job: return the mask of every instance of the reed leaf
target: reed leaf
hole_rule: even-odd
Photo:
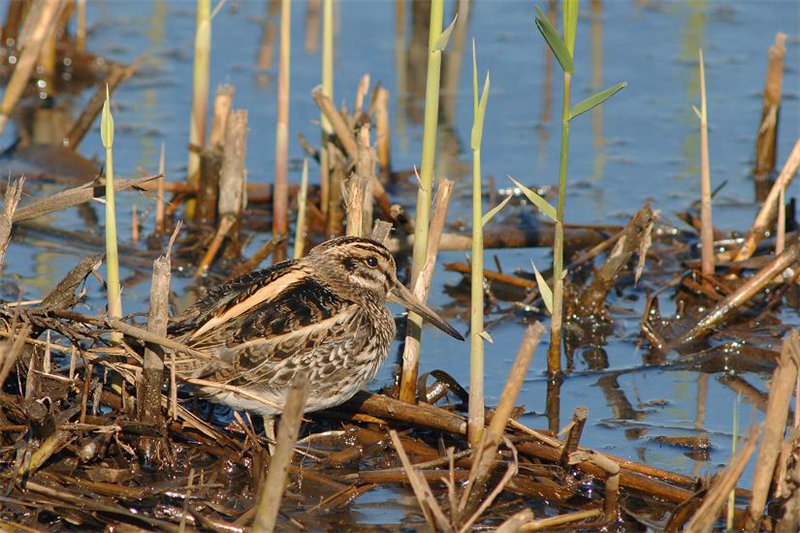
[[[537,14],[536,19],[537,27],[555,56],[564,72],[571,73],[575,70],[572,55],[558,33],[542,10],[536,5]]]
[[[543,301],[548,311],[552,314],[553,310],[553,295],[552,291],[541,274],[538,270],[532,260],[531,262],[534,272],[536,279],[538,288]]]
[[[474,122],[471,133],[471,148],[474,150],[480,150],[486,109],[488,102],[488,94],[490,86],[490,76],[487,71],[482,93],[476,109]]]
[[[547,216],[554,221],[557,221],[557,213],[555,208],[546,200],[534,191],[519,182],[509,175],[508,177],[523,193],[527,198]]]
[[[574,52],[575,40],[577,32],[577,24],[579,8],[579,0],[564,0],[563,7],[563,20],[564,40],[568,51],[571,57],[574,57]]]
[[[458,17],[457,13],[456,15],[451,23],[446,29],[442,31],[437,40],[433,48],[433,51],[443,52],[446,48],[451,34]]]
[[[507,205],[510,200],[511,200],[512,196],[508,196],[499,204],[493,208],[483,215],[482,220],[482,226],[484,226],[499,212]]]
[[[113,153],[114,131],[114,122],[110,107],[110,96],[108,86],[106,86],[106,100],[103,106],[101,117],[101,140],[106,152],[106,177],[105,212],[106,218],[105,225],[107,274],[108,316],[112,318],[118,318],[122,316],[122,312],[119,275],[119,264],[115,208],[114,179]],[[118,343],[122,337],[118,332],[112,332],[111,339]]]
[[[570,111],[569,121],[593,109],[607,100],[615,94],[627,86],[627,82],[622,82],[593,95],[574,106]]]
[[[477,335],[486,341],[492,344],[494,344],[493,337],[492,339],[491,335],[485,330],[480,333]]]

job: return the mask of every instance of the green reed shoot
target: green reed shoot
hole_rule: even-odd
[[[114,176],[113,157],[114,123],[110,108],[110,99],[108,85],[106,89],[107,95],[102,111],[101,122],[101,140],[106,152],[106,181],[105,208],[106,220],[105,224],[106,244],[108,314],[109,318],[120,318],[122,314],[119,274],[119,265],[115,208]],[[121,334],[114,332],[111,339],[117,341],[121,340]]]
[[[553,248],[553,295],[550,345],[548,351],[548,370],[551,375],[561,372],[561,359],[560,361],[563,312],[563,284],[564,274],[563,261],[564,237],[563,230],[568,170],[569,140],[569,127],[571,120],[599,105],[626,86],[624,82],[602,91],[571,107],[571,87],[574,70],[574,53],[579,7],[579,0],[564,0],[562,16],[563,20],[563,39],[537,5],[536,25],[556,58],[563,72],[563,82],[561,140],[559,166],[558,198],[555,216],[555,236]]]
[[[731,460],[733,459],[736,453],[739,436],[739,412],[740,396],[738,393],[733,408],[733,422],[732,439]],[[726,530],[730,532],[734,531],[735,507],[735,486],[729,494],[727,505],[726,524]]]
[[[189,141],[191,148],[189,152],[187,168],[187,183],[196,188],[199,184],[200,160],[200,149],[205,145],[206,118],[208,114],[209,85],[210,77],[211,27],[211,0],[197,0],[196,28],[194,49],[192,107],[190,119]],[[186,201],[186,215],[189,219],[193,219],[196,204],[194,198]]]
[[[304,157],[302,171],[301,182],[298,197],[298,211],[295,230],[294,251],[294,260],[302,257],[305,247],[306,225],[307,192],[308,188],[308,160]]]
[[[426,91],[423,134],[423,147],[420,174],[420,184],[416,206],[416,222],[411,281],[413,286],[425,262],[428,239],[433,186],[435,156],[438,124],[440,91],[441,57],[447,45],[455,21],[442,32],[444,5],[444,0],[431,0],[431,4]],[[409,313],[409,324],[408,335],[420,341],[422,318],[413,313]],[[412,385],[400,388],[400,399],[410,403],[414,401],[416,391],[410,390],[416,382],[415,378],[403,381]]]
[[[482,179],[481,174],[481,143],[490,82],[489,72],[487,72],[482,93],[478,94],[478,76],[475,44],[473,40],[473,104],[474,120],[471,135],[471,146],[473,153],[472,242],[471,289],[470,354],[470,383],[468,437],[471,446],[476,446],[480,441],[485,424],[484,377],[484,333],[483,246]]]

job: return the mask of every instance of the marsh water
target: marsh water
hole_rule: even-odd
[[[674,214],[688,209],[699,197],[699,127],[691,106],[699,104],[698,47],[705,53],[710,131],[711,178],[714,187],[726,183],[714,200],[714,222],[719,229],[745,232],[758,209],[751,173],[768,47],[779,30],[789,34],[778,149],[779,166],[800,133],[800,46],[800,4],[793,1],[607,1],[583,3],[578,33],[573,93],[575,101],[622,80],[629,85],[602,108],[573,122],[567,212],[569,223],[622,225],[649,199],[667,222],[683,228]],[[591,411],[582,444],[688,475],[711,474],[730,458],[735,403],[743,426],[762,417],[761,409],[720,380],[724,375],[645,364],[648,349],[640,340],[639,325],[647,294],[631,287],[611,294],[613,333],[602,348],[605,363],[600,369],[578,352],[561,388],[561,426],[569,421],[573,408],[584,403]],[[157,170],[160,144],[166,145],[167,180],[184,180],[187,154],[195,14],[194,2],[137,1],[88,2],[88,51],[125,65],[147,50],[149,59],[114,95],[116,175],[130,177]],[[491,86],[482,151],[484,172],[501,189],[508,187],[507,174],[530,186],[555,185],[557,179],[561,82],[534,22],[534,2],[485,0],[472,3],[466,42],[476,39],[479,71],[491,71]],[[352,108],[359,78],[367,72],[391,91],[392,167],[405,170],[420,163],[424,85],[410,50],[413,37],[410,2],[398,22],[396,2],[343,0],[336,2],[335,101]],[[269,26],[279,20],[266,1],[228,1],[213,21],[211,86],[229,82],[237,87],[233,107],[249,110],[248,178],[252,184],[270,182],[274,167],[274,138],[276,114],[277,42],[269,65],[263,49]],[[472,102],[470,49],[446,51],[446,62],[461,54],[461,72],[443,99],[436,174],[456,180],[455,200],[450,209],[451,230],[468,229],[470,193]],[[308,2],[293,2],[290,133],[291,179],[299,182],[302,148],[294,140],[299,132],[315,144],[319,134],[319,112],[310,95],[320,79],[319,19],[315,24]],[[4,294],[5,299],[36,299],[51,288],[80,258],[99,249],[73,238],[25,231],[11,245],[4,277],[17,282],[25,294]],[[487,405],[496,403],[529,316],[519,312],[489,330],[495,342],[486,346]],[[354,525],[401,524],[417,507],[405,487],[391,486],[373,490],[352,503],[349,518]],[[469,382],[468,347],[434,330],[425,330],[421,372],[443,368],[464,385]],[[540,346],[519,400],[528,410],[521,420],[532,427],[548,427],[544,346]],[[122,259],[125,314],[147,310],[150,269],[132,257]],[[104,211],[97,202],[88,211],[69,210],[48,217],[47,225],[102,239]],[[430,302],[444,309],[457,328],[466,332],[464,308],[445,291],[461,282],[461,275],[438,268]],[[506,273],[550,265],[548,248],[487,250],[487,266],[495,254]],[[120,236],[125,245],[144,251],[146,242],[131,243],[130,208],[146,211],[154,201],[146,195],[124,193],[118,198]],[[664,445],[658,437],[689,436],[707,434],[712,448],[703,455]],[[55,111],[76,116],[92,93],[93,89],[59,95]],[[536,225],[536,212],[521,201],[506,209],[498,218]],[[104,159],[98,124],[79,147],[83,157]],[[390,189],[392,198],[412,210],[416,194],[413,181]],[[172,277],[177,306],[185,305],[192,271]],[[102,308],[105,297],[97,281],[89,281],[85,310]],[[398,360],[391,358],[371,387],[389,384]],[[749,372],[739,377],[764,392],[767,373]],[[32,198],[64,187],[31,183],[25,189]],[[245,250],[247,256],[269,237],[267,223]],[[780,316],[786,324],[800,324],[797,310],[787,309]],[[465,252],[445,252],[438,263],[464,260]],[[9,127],[0,140],[4,147],[12,144],[18,131]],[[673,313],[669,292],[660,301],[663,315]],[[142,234],[152,233],[152,216],[145,219]],[[445,19],[451,19],[455,2],[447,2]],[[49,162],[33,160],[33,169]],[[786,197],[797,196],[795,184]]]

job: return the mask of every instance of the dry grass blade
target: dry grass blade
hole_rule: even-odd
[[[581,521],[600,516],[603,512],[599,509],[586,509],[588,510],[579,511],[533,521],[524,525],[517,530],[519,532],[532,532],[563,525],[570,524]]]
[[[307,376],[300,376],[299,380],[295,378],[282,414],[275,453],[270,462],[269,471],[260,496],[256,515],[253,525],[253,531],[271,533],[275,528],[277,517],[300,428],[303,412],[310,388],[310,383]]]
[[[410,483],[420,506],[427,521],[433,528],[443,532],[452,533],[454,531],[452,527],[438,503],[427,481],[411,463],[395,430],[390,430],[390,437],[406,472]]]

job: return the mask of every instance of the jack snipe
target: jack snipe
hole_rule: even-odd
[[[395,262],[388,250],[376,241],[355,237],[339,237],[317,246],[304,258],[288,261],[246,275],[212,289],[204,298],[171,321],[168,332],[193,348],[209,355],[207,360],[180,354],[175,362],[177,375],[233,386],[265,400],[266,404],[233,391],[210,387],[199,387],[210,400],[269,416],[279,413],[295,376],[300,372],[308,373],[311,387],[306,412],[334,407],[349,399],[372,379],[385,359],[396,331],[393,316],[385,305],[388,300],[405,306],[453,337],[464,340],[460,334],[426,305],[419,301],[397,280]]]

